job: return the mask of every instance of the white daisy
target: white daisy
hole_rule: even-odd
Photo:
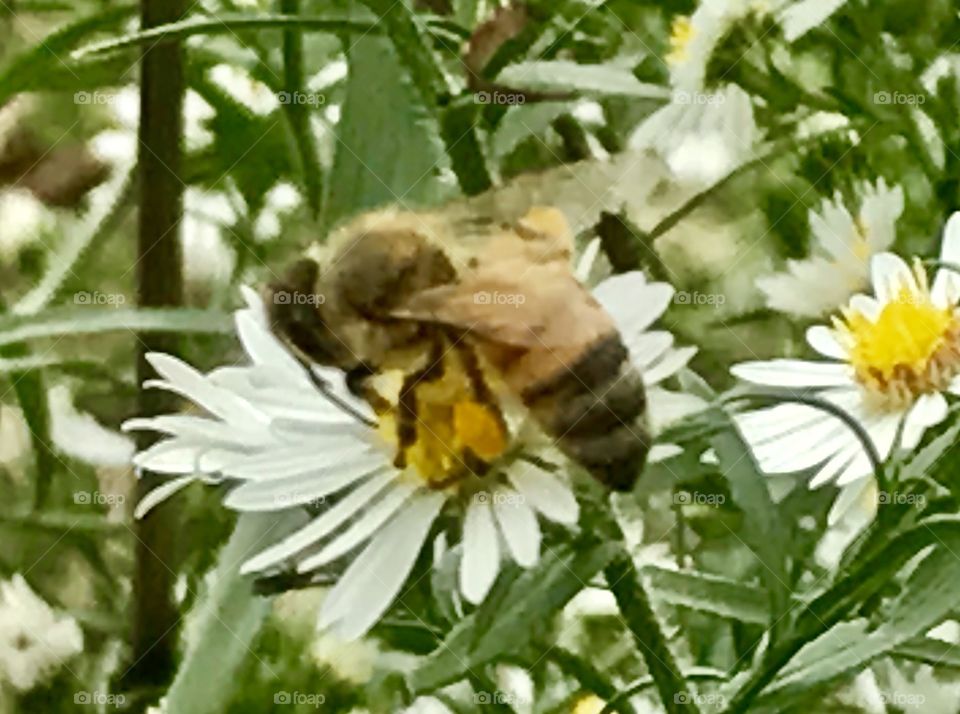
[[[653,149],[664,159],[676,179],[682,183],[702,188],[711,185],[756,155],[756,147],[762,136],[754,117],[752,102],[749,95],[737,85],[729,84],[710,93],[675,91],[672,101],[651,115],[634,131],[629,140],[630,147],[636,149]]]
[[[507,558],[526,568],[539,560],[541,541],[540,516],[571,527],[577,523],[580,508],[564,476],[523,459],[504,456],[503,432],[486,407],[451,394],[420,405],[421,440],[408,451],[408,468],[394,468],[395,432],[389,411],[381,415],[378,428],[371,428],[372,412],[345,389],[341,372],[317,367],[314,374],[326,385],[326,395],[270,331],[261,299],[250,289],[243,290],[249,306],[235,313],[238,334],[252,365],[219,369],[205,375],[171,356],[152,353],[148,358],[161,377],[144,385],[173,391],[192,401],[209,415],[171,415],[129,421],[124,428],[159,431],[168,437],[134,458],[136,467],[171,476],[169,482],[149,493],[138,507],[138,516],[195,479],[233,484],[224,504],[238,511],[275,511],[322,502],[326,507],[307,526],[261,552],[244,565],[244,572],[264,572],[294,564],[300,573],[313,573],[362,547],[323,602],[319,623],[347,640],[364,635],[396,599],[443,507],[463,513],[463,550],[459,574],[460,590],[471,603],[482,602]],[[694,348],[674,349],[671,333],[646,329],[664,312],[674,293],[669,284],[647,283],[640,272],[604,280],[593,293],[617,323],[636,365],[644,372],[652,401],[658,401],[658,384],[681,369],[693,355]],[[466,443],[481,457],[494,454],[488,475],[440,487],[453,467],[450,457]],[[560,457],[552,448],[536,455],[556,462]],[[524,435],[517,446],[530,446]]]
[[[785,39],[789,42],[793,42],[805,35],[809,31],[825,22],[848,1],[846,0],[798,0],[785,6],[779,15],[778,20],[783,30]]]
[[[12,685],[17,691],[28,691],[49,678],[68,660],[83,650],[83,634],[75,619],[65,615],[57,615],[49,605],[33,591],[20,574],[16,574],[11,580],[0,583],[0,676]]]
[[[926,429],[941,422],[948,412],[944,393],[960,394],[960,313],[956,310],[960,294],[960,275],[946,269],[938,270],[931,288],[919,263],[912,268],[893,253],[881,253],[872,258],[871,271],[874,295],[855,294],[831,327],[820,325],[809,328],[806,338],[813,349],[833,361],[782,359],[742,363],[731,370],[738,377],[758,385],[796,389],[821,398],[848,412],[865,429],[882,460],[892,452],[897,432],[902,426],[901,448],[915,449]],[[824,411],[807,405],[787,403],[738,415],[736,421],[762,469],[772,474],[814,469],[811,488],[834,481],[844,488],[846,506],[863,497],[865,484],[859,481],[872,475],[871,463],[860,441],[848,426]],[[960,213],[953,214],[946,226],[940,259],[950,263],[960,261]],[[837,503],[836,518],[848,509]]]
[[[809,257],[803,260],[788,260],[786,271],[757,279],[757,286],[765,296],[767,305],[772,309],[803,317],[818,317],[835,310],[846,302],[852,295],[865,289],[868,284],[870,257],[890,248],[894,242],[897,222],[904,208],[904,196],[900,186],[890,187],[881,179],[874,185],[863,183],[856,192],[861,198],[859,211],[855,218],[844,205],[839,193],[822,203],[820,209],[809,213],[809,222],[813,237],[813,245]]]

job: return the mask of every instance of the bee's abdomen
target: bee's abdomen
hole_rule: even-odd
[[[612,489],[626,491],[632,489],[644,465],[651,441],[646,426],[646,399],[642,377],[630,363],[628,352],[619,334],[613,333],[595,344],[564,371],[541,381],[523,391],[522,398],[546,431],[556,438],[561,450],[584,467],[597,479]]]

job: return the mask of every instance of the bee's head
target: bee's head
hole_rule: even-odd
[[[319,266],[314,259],[302,258],[289,267],[281,279],[271,282],[266,289],[266,304],[271,327],[278,336],[311,360],[319,364],[338,365],[343,349],[330,330],[324,318],[324,305],[327,299],[318,287]]]

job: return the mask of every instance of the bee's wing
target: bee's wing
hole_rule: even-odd
[[[556,263],[538,264],[505,262],[494,264],[481,271],[467,275],[457,284],[433,288],[414,295],[401,310],[394,312],[395,317],[445,324],[502,345],[526,349],[557,349],[585,345],[615,329],[612,320],[599,303],[573,277],[568,267]]]

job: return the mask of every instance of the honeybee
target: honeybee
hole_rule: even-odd
[[[610,316],[576,278],[572,270],[573,234],[562,211],[540,206],[511,222],[496,222],[470,216],[388,210],[364,215],[333,233],[324,247],[295,263],[282,279],[268,286],[268,303],[275,331],[303,360],[344,369],[349,388],[372,404],[397,447],[396,467],[428,464],[430,486],[442,489],[472,475],[482,475],[510,445],[511,414],[521,408],[561,450],[609,488],[625,491],[633,488],[649,451],[644,385]],[[315,296],[311,299],[277,299],[277,295]]]

